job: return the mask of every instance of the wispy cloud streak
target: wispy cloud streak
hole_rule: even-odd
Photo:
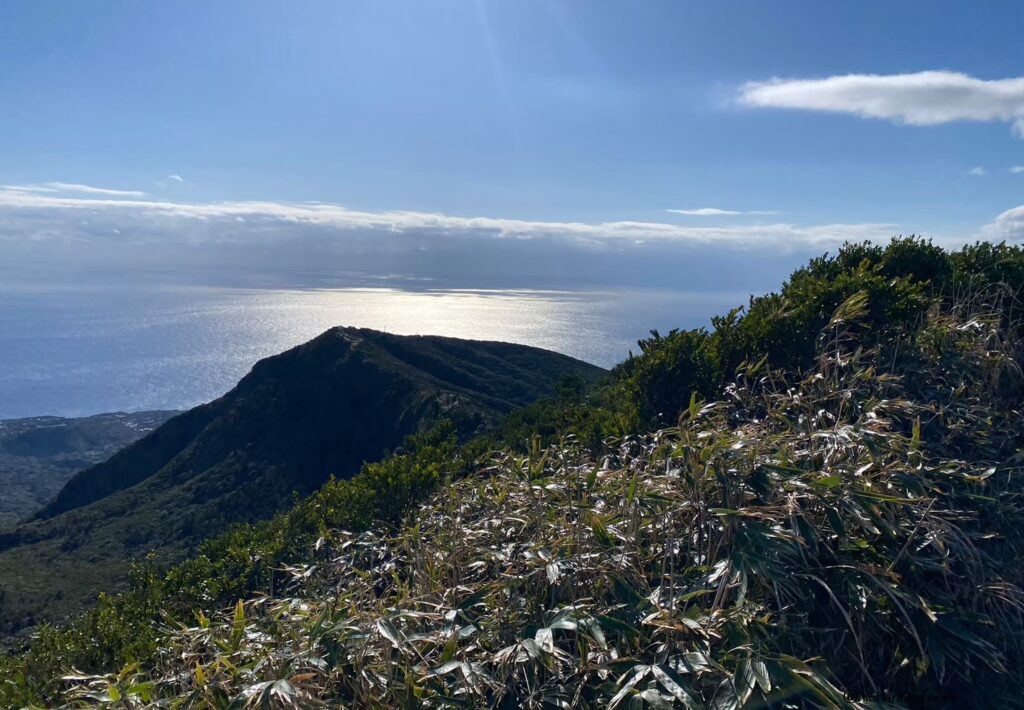
[[[775,211],[765,210],[756,210],[740,211],[706,207],[707,208],[685,209],[667,209],[666,212],[689,216],[713,217],[724,216],[759,215],[772,215],[779,214]]]
[[[231,229],[220,233],[219,239],[233,238],[244,241],[246,232],[265,234],[276,228],[293,235],[295,228],[301,226],[336,232],[339,237],[352,230],[383,234],[400,232],[441,237],[448,235],[527,239],[536,237],[568,239],[579,243],[626,242],[684,242],[708,244],[727,244],[740,248],[772,247],[779,248],[824,245],[850,240],[885,238],[893,232],[895,225],[875,223],[831,224],[803,226],[786,223],[715,226],[687,226],[657,222],[627,221],[592,223],[572,221],[545,221],[484,217],[463,217],[434,213],[407,211],[368,212],[325,203],[234,202],[192,203],[151,200],[71,197],[57,194],[0,188],[0,213],[46,215],[52,219],[69,221],[75,213],[90,211],[92,223],[101,220],[119,228],[122,222],[160,224],[163,232],[174,232],[169,220],[230,224]]]
[[[104,188],[76,183],[49,182],[41,184],[15,185],[0,185],[0,190],[23,193],[72,193],[121,197],[145,197],[148,193],[141,191]]]
[[[959,122],[1003,122],[1011,124],[1016,135],[1024,139],[1024,77],[993,80],[978,79],[962,73],[946,71],[926,71],[916,73],[885,75],[852,74],[815,79],[775,79],[744,84],[739,91],[739,103],[752,107],[847,113],[865,118],[884,119],[907,125],[928,126]]]

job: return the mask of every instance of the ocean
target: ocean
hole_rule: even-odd
[[[401,334],[430,334],[521,343],[557,351],[607,368],[622,360],[651,329],[667,330],[707,325],[710,316],[746,302],[747,294],[628,289],[601,291],[498,290],[365,287],[314,289],[219,288],[154,285],[71,287],[65,286],[0,286],[0,419],[42,415],[79,416],[104,412],[187,408],[215,398],[229,390],[258,360],[297,345],[336,325],[369,327]]]

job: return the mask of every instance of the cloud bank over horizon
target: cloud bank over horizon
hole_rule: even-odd
[[[439,213],[408,211],[361,211],[333,203],[309,202],[240,201],[228,202],[178,202],[165,200],[107,199],[36,193],[83,192],[114,196],[140,196],[146,193],[79,186],[72,188],[65,183],[46,183],[66,186],[64,190],[26,186],[0,186],[0,211],[6,214],[58,218],[74,223],[76,214],[85,213],[133,226],[136,221],[152,224],[169,220],[190,220],[201,225],[219,221],[232,228],[208,237],[215,240],[240,238],[271,225],[304,226],[336,230],[340,233],[355,230],[372,230],[392,233],[417,232],[439,237],[461,233],[500,238],[528,239],[542,237],[559,237],[596,247],[613,242],[640,243],[666,241],[726,245],[742,249],[764,247],[781,248],[826,245],[850,239],[876,238],[895,229],[897,225],[876,223],[844,223],[803,226],[783,222],[700,227],[645,221],[587,222],[453,216]],[[763,211],[737,212],[708,208],[697,210],[668,210],[701,216],[763,215],[775,213]],[[36,237],[59,238],[59,232],[36,233]],[[144,229],[136,236],[146,239],[156,235]],[[18,234],[0,234],[10,239]],[[251,228],[232,226],[243,223]]]
[[[116,196],[98,192],[87,195],[25,190],[15,186],[0,189],[0,260],[20,272],[47,267],[76,273],[89,268],[117,272],[122,279],[157,269],[219,283],[248,270],[266,273],[306,285],[320,283],[309,274],[333,271],[405,275],[452,284],[480,287],[638,286],[710,290],[723,287],[754,291],[773,285],[810,253],[818,253],[848,240],[885,239],[898,230],[895,225],[866,223],[801,226],[787,223],[695,226],[639,221],[597,223],[458,216],[414,211],[365,211],[327,203],[293,203],[266,201],[184,202]]]
[[[154,268],[216,277],[249,269],[279,274],[334,270],[381,274],[398,273],[479,286],[593,283],[611,286],[640,286],[705,289],[724,287],[754,290],[771,287],[809,256],[834,249],[846,241],[884,241],[901,232],[901,225],[869,222],[804,225],[783,222],[697,226],[648,221],[582,222],[458,216],[416,211],[364,211],[333,203],[256,201],[190,202],[137,198],[137,192],[54,182],[37,185],[0,187],[0,261],[15,269],[108,267],[126,273]],[[1023,206],[1006,211],[978,232],[981,238],[1024,239]],[[936,238],[939,243],[958,245],[969,238]]]

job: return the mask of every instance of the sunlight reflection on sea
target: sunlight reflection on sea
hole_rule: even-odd
[[[391,288],[357,288],[294,290],[219,289],[192,287],[156,287],[149,289],[64,289],[0,292],[0,418],[55,414],[73,416],[106,411],[190,407],[223,394],[259,360],[305,341],[336,325],[369,327],[404,334],[430,334],[521,343],[554,350],[607,367],[619,362],[651,328],[693,327],[706,324],[710,315],[744,302],[747,295],[634,290],[572,292],[528,290],[407,290]]]

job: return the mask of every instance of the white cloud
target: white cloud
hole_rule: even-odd
[[[761,210],[743,211],[729,210],[707,207],[709,208],[685,209],[667,209],[666,212],[690,216],[727,216],[750,215],[774,215],[778,212]]]
[[[45,187],[40,184],[0,184],[0,189],[12,193],[60,193],[55,187]]]
[[[750,82],[741,87],[739,99],[742,104],[753,107],[797,109],[828,112],[847,113],[866,118],[886,119],[905,124],[919,126],[936,125],[962,121],[1010,123],[1016,136],[1024,138],[1024,78],[985,80],[950,71],[926,71],[912,74],[881,75],[852,74],[816,79],[774,79],[762,82]]]
[[[147,193],[141,191],[123,190],[95,187],[83,184],[56,182],[48,182],[43,184],[15,185],[6,185],[0,186],[0,190],[25,193],[59,193],[66,192],[109,196],[132,197],[145,197]]]
[[[572,283],[604,287],[629,286],[720,291],[734,289],[745,293],[770,288],[798,262],[847,241],[885,241],[900,230],[894,225],[866,223],[801,225],[787,223],[688,225],[636,221],[594,222],[529,220],[404,211],[362,211],[327,203],[237,202],[199,203],[0,189],[0,277],[68,273],[72,280],[93,278],[95,273],[116,271],[126,280],[153,273],[192,283],[246,286],[254,282],[306,287],[337,284],[337,274],[402,274],[431,281],[490,286],[568,287]]]
[[[981,166],[977,166],[972,168],[967,171],[967,175],[972,176],[984,176],[988,173],[985,168]]]
[[[1019,174],[1024,173],[1024,165],[1016,165],[1009,168],[1009,172],[1015,174]]]
[[[55,189],[59,191],[110,196],[135,197],[142,197],[146,196],[146,192],[131,190],[123,190],[95,187],[82,184],[54,182],[44,184],[45,187]]]
[[[81,214],[88,213],[90,223],[109,222],[112,227],[137,226],[136,233],[152,234],[158,232],[170,239],[180,239],[182,234],[195,241],[207,232],[210,239],[243,241],[257,234],[262,240],[275,233],[291,240],[297,227],[309,227],[340,238],[345,233],[356,231],[375,234],[406,233],[440,238],[460,235],[478,238],[553,238],[593,245],[608,243],[686,242],[698,244],[728,244],[738,248],[777,248],[826,247],[846,240],[885,239],[897,230],[895,225],[874,223],[834,224],[804,226],[787,223],[701,227],[652,222],[621,221],[600,223],[539,221],[485,217],[462,217],[433,213],[404,211],[366,212],[326,203],[236,202],[198,203],[129,199],[83,198],[31,191],[18,187],[12,189],[0,188],[0,219],[8,223],[19,217],[37,224],[42,216],[51,223],[74,225]],[[13,229],[8,236],[16,238],[19,232]],[[58,228],[50,233],[64,233]]]
[[[171,174],[167,176],[167,178],[173,181],[180,183],[184,183],[185,181],[180,175],[176,174]]]
[[[994,221],[983,228],[979,236],[984,239],[995,241],[1024,241],[1024,204],[1005,211],[996,217]]]

